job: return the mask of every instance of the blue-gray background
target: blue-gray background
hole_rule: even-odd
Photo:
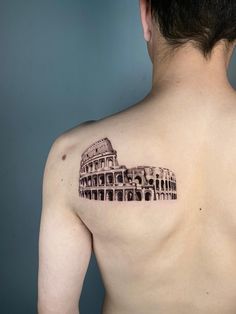
[[[0,269],[1,273],[0,314],[26,314],[36,313],[37,285],[38,234],[41,206],[41,189],[43,170],[48,152],[53,140],[64,131],[84,121],[97,119],[121,110],[133,104],[146,95],[151,85],[151,68],[142,34],[138,8],[138,0],[121,0],[117,1],[105,0],[48,0],[0,0],[0,98],[1,174]],[[80,303],[81,314],[100,314],[104,291],[95,258],[93,256],[87,273]],[[236,60],[235,53],[228,73],[232,85],[236,87]]]

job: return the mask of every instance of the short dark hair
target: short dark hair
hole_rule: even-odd
[[[236,0],[150,0],[152,16],[158,24],[161,33],[167,41],[174,49],[179,47],[191,40],[195,47],[199,49],[206,58],[208,58],[217,42],[223,39],[226,45],[236,39]]]

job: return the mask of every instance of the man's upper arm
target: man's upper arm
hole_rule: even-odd
[[[63,136],[54,142],[48,157],[45,169],[43,183],[43,203],[41,217],[39,241],[39,261],[38,284],[38,310],[39,314],[58,314],[62,313],[73,314],[78,313],[78,303],[81,292],[84,279],[90,258],[91,254],[92,241],[90,232],[72,209],[68,200],[68,192],[63,183],[67,175],[66,163],[61,160],[61,155],[65,146],[65,140]]]

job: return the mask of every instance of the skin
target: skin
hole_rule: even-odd
[[[211,58],[207,62],[197,49],[189,44],[177,51],[174,56],[167,57],[168,46],[150,16],[150,11],[145,0],[140,0],[140,7],[144,36],[153,65],[153,84],[149,94],[140,102],[117,114],[92,122],[83,123],[59,136],[52,145],[45,168],[43,183],[43,201],[39,241],[38,314],[78,314],[78,304],[92,250],[95,253],[104,283],[106,293],[102,314],[191,314],[234,314],[236,310],[236,245],[236,193],[236,166],[236,93],[227,79],[227,69],[235,43],[226,50],[224,43],[220,42],[214,49]],[[79,164],[81,155],[88,146],[107,135],[118,155],[119,164],[128,166],[147,165],[166,167],[174,171],[177,179],[178,200],[143,202],[109,202],[90,200],[78,197]]]

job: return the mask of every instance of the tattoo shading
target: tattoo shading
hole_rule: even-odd
[[[80,197],[86,198],[91,200],[114,201],[132,201],[171,200],[177,200],[176,181],[175,175],[171,170],[162,167],[144,166],[140,166],[128,168],[124,165],[119,165],[117,159],[117,151],[113,149],[111,142],[108,138],[104,138],[97,141],[85,150],[81,157],[80,167],[79,188],[78,190]]]

